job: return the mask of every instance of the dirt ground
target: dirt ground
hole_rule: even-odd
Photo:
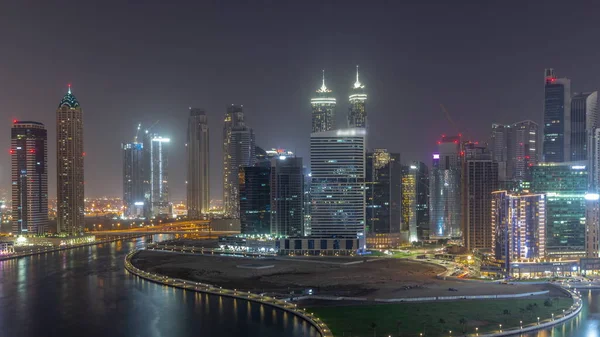
[[[381,298],[476,295],[509,294],[551,290],[551,296],[563,296],[552,286],[527,284],[511,285],[436,279],[436,275],[444,271],[443,267],[427,263],[402,259],[382,258],[302,258],[247,258],[191,255],[150,251],[141,251],[132,262],[139,268],[177,278],[181,278],[221,286],[225,288],[264,293],[265,292],[285,294],[292,292],[299,293],[310,288],[318,295]],[[243,266],[274,266],[266,269],[251,269],[238,267]],[[449,291],[451,287],[458,291]],[[356,261],[360,263],[347,264]]]

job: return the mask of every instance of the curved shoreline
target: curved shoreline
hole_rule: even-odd
[[[560,287],[569,293],[574,302],[573,305],[575,308],[561,316],[553,319],[548,319],[548,322],[538,323],[537,325],[533,325],[520,328],[510,328],[500,332],[484,334],[469,334],[466,336],[492,337],[509,336],[521,335],[522,333],[532,332],[549,328],[566,322],[570,320],[576,316],[581,312],[582,308],[582,301],[580,295],[577,293],[568,289]]]
[[[316,329],[322,337],[334,337],[330,329],[320,320],[304,309],[297,308],[297,304],[291,304],[284,300],[280,300],[266,296],[254,294],[249,292],[243,293],[236,290],[225,289],[208,284],[186,280],[168,277],[163,275],[149,273],[134,266],[130,260],[141,250],[134,250],[126,255],[124,263],[125,269],[129,272],[139,277],[155,283],[177,288],[220,296],[224,296],[258,303],[286,311],[306,321]]]

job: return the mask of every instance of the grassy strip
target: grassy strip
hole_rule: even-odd
[[[404,337],[417,336],[447,336],[451,330],[453,335],[460,335],[464,333],[475,333],[477,327],[479,333],[492,332],[498,332],[501,323],[504,329],[511,327],[518,327],[522,320],[524,325],[537,323],[537,316],[542,321],[552,317],[552,312],[556,316],[562,315],[563,309],[567,310],[572,304],[571,298],[555,298],[551,299],[519,299],[479,300],[448,302],[433,302],[346,306],[336,306],[312,308],[309,310],[327,324],[336,337],[347,337],[400,336]]]

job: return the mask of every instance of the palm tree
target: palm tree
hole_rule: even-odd
[[[459,322],[462,326],[462,332],[465,333],[466,331],[466,326],[467,322],[466,318],[462,317],[463,318],[460,318]]]
[[[371,329],[373,329],[373,334],[374,332],[373,336],[376,337],[376,330],[377,326],[376,323],[372,322],[371,325]]]

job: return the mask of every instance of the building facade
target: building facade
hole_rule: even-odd
[[[247,166],[239,167],[239,197],[241,234],[271,234],[271,168],[267,166],[257,166],[251,167]]]
[[[223,188],[223,201],[225,216],[232,218],[240,218],[238,175],[239,167],[248,166],[253,166],[255,162],[255,142],[253,130],[245,125],[244,119],[243,106],[233,105],[227,109],[223,134],[223,161],[224,165]]]
[[[302,162],[302,158],[298,157],[292,157],[281,156],[271,159],[270,181],[271,209],[271,219],[270,223],[271,227],[271,234],[279,236],[286,236],[299,237],[305,235],[304,228],[304,217],[303,212],[304,204],[303,200],[304,194],[304,178]]]
[[[48,221],[48,200],[47,131],[42,123],[31,121],[14,121],[11,131],[11,147],[10,151],[12,166],[12,235],[42,235],[46,232]]]
[[[544,194],[512,194],[506,191],[492,192],[491,205],[491,237],[493,244],[492,248],[496,259],[504,262],[506,272],[510,275],[511,263],[523,260],[543,259],[546,255],[546,203]]]
[[[403,168],[402,183],[402,202],[401,206],[402,212],[402,222],[403,230],[408,232],[408,236],[410,243],[429,238],[429,176],[428,167],[422,162],[415,161]]]
[[[358,64],[356,70],[356,81],[353,85],[351,95],[349,96],[349,100],[350,106],[348,116],[348,128],[367,128],[367,119],[366,104],[367,96],[364,85],[359,81]]]
[[[365,143],[366,130],[361,128],[354,128],[312,133],[310,150],[311,156],[312,181],[311,192],[312,204],[311,213],[311,235],[325,237],[335,236],[340,237],[364,237],[365,227]]]
[[[399,153],[391,153],[386,149],[376,149],[372,152],[367,154],[366,165],[365,192],[366,190],[366,226],[370,234],[399,233],[401,229],[402,217],[402,169]]]
[[[188,118],[187,141],[186,145],[187,155],[187,178],[186,183],[188,219],[200,219],[204,214],[208,213],[210,200],[209,193],[209,132],[207,116],[203,109],[190,108],[190,114]]]
[[[170,139],[161,136],[157,133],[150,132],[147,130],[144,138],[143,151],[145,171],[145,180],[146,188],[145,193],[146,215],[147,218],[163,217],[170,214],[169,192],[168,183],[168,150]]]
[[[465,158],[463,173],[463,189],[462,193],[463,201],[463,221],[464,245],[469,252],[479,249],[491,249],[493,240],[491,218],[492,192],[498,190],[498,163],[493,161],[490,154],[486,152],[484,148],[479,148],[479,151],[470,152],[471,156]]]
[[[564,254],[571,253],[576,254],[585,252],[585,212],[586,208],[585,197],[587,190],[588,179],[585,160],[584,162],[542,163],[532,168],[532,178],[531,189],[533,193],[546,195],[546,218],[547,222],[546,235],[546,247],[548,254]]]
[[[516,183],[531,180],[530,168],[539,162],[538,153],[538,138],[539,134],[538,129],[538,124],[530,120],[526,120],[517,123],[506,125],[496,124],[492,124],[492,130],[489,144],[489,149],[492,156],[492,160],[498,163],[499,181]]]
[[[316,92],[317,96],[311,99],[312,113],[312,133],[331,131],[335,128],[335,116],[336,100],[332,94],[332,90],[328,89],[325,84],[325,80],[324,69],[323,72],[323,78],[322,85]]]
[[[545,81],[544,114],[543,118],[544,122],[543,155],[544,162],[563,162],[569,160],[571,136],[571,95],[570,80],[566,78],[556,78],[554,70],[550,68],[545,70]]]
[[[129,218],[138,218],[144,216],[145,195],[144,192],[144,178],[143,143],[135,142],[122,144],[123,166],[123,193],[124,215]]]
[[[461,186],[462,156],[461,158],[461,141],[459,136],[454,136],[448,137],[444,136],[438,143],[439,152],[433,154],[433,161],[430,176],[430,235],[434,237],[460,237],[462,234],[461,227],[462,223]]]
[[[571,115],[570,124],[571,128],[570,153],[570,161],[574,161],[587,160],[588,154],[588,145],[589,139],[597,123],[598,99],[598,95],[596,91],[594,92],[581,93],[573,95],[571,102]]]
[[[71,91],[70,86],[68,91],[59,104],[57,111],[57,232],[69,235],[74,235],[83,232],[84,224],[84,156],[83,133],[83,118],[81,106]]]

